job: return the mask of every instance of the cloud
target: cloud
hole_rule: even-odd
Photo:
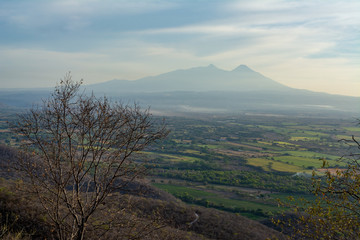
[[[168,47],[192,50],[196,56],[207,56],[215,60],[217,55],[222,57],[218,58],[224,60],[225,56],[231,56],[249,51],[260,58],[271,53],[278,57],[284,52],[288,57],[317,58],[339,57],[353,58],[349,61],[358,61],[359,55],[358,35],[359,31],[353,31],[359,29],[360,15],[355,13],[360,9],[359,1],[350,1],[346,4],[336,1],[330,1],[325,4],[317,1],[303,1],[299,2],[291,1],[241,1],[223,5],[222,11],[228,12],[228,16],[199,24],[194,24],[168,28],[156,28],[133,32],[139,38],[147,39],[154,42],[160,42],[164,39],[171,39],[162,43]],[[285,57],[282,61],[288,61]]]
[[[2,38],[0,38],[1,64],[0,82],[2,87],[20,84],[22,79],[39,80],[39,84],[51,84],[46,81],[63,75],[68,69],[77,72],[89,82],[103,81],[115,78],[136,79],[143,76],[159,74],[176,69],[207,65],[211,63],[225,69],[231,69],[240,64],[246,64],[276,80],[310,88],[321,82],[320,76],[326,76],[329,82],[341,81],[338,76],[342,75],[350,85],[359,74],[358,66],[360,49],[359,43],[360,2],[356,0],[342,1],[294,1],[290,0],[248,1],[203,1],[137,1],[122,0],[118,1],[82,0],[48,1],[43,0],[25,1],[5,1],[0,1],[0,15]],[[327,66],[331,66],[331,74],[320,73],[326,70]],[[298,66],[309,69],[297,74]],[[315,77],[310,82],[311,74]],[[11,79],[10,83],[3,79]]]
[[[1,27],[11,35],[26,37],[30,36],[41,35],[45,41],[49,41],[60,36],[63,38],[68,37],[72,34],[84,31],[100,39],[97,35],[100,35],[114,29],[120,30],[127,29],[127,26],[134,26],[134,24],[143,14],[153,14],[171,9],[177,4],[166,1],[137,1],[115,0],[104,1],[96,0],[75,0],[53,1],[42,0],[26,1],[22,0],[16,1],[5,1],[0,1],[0,21],[3,23]],[[125,22],[130,18],[130,22]],[[43,39],[37,38],[38,41]]]
[[[332,41],[327,39],[328,33],[314,29],[307,28],[303,26],[294,26],[273,28],[269,28],[261,26],[257,27],[248,27],[233,25],[200,25],[180,27],[179,28],[147,30],[135,33],[146,37],[148,35],[159,35],[158,38],[162,38],[165,35],[187,34],[188,36],[177,38],[171,42],[163,43],[166,45],[187,49],[192,49],[195,55],[202,56],[208,56],[214,59],[218,56],[222,56],[221,59],[229,55],[239,54],[241,49],[241,54],[252,54],[260,56],[272,53],[278,55],[282,53],[305,57],[311,55],[327,50],[336,44]]]
[[[71,71],[75,79],[79,79],[84,78],[86,84],[107,81],[113,79],[123,79],[132,80],[173,70],[182,65],[186,68],[203,64],[190,53],[184,51],[145,44],[140,47],[136,45],[127,44],[113,48],[104,48],[95,52],[65,52],[51,51],[40,49],[10,49],[6,48],[0,49],[0,64],[2,67],[0,77],[1,88],[24,87],[24,88],[35,87],[53,87],[66,72]],[[187,64],[182,64],[185,60]]]

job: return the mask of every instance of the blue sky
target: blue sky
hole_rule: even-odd
[[[231,70],[239,65],[244,64],[270,78],[284,84],[292,87],[345,95],[360,96],[360,1],[304,0],[268,0],[235,1],[213,0],[101,0],[64,0],[60,1],[42,0],[0,0],[0,88],[25,87],[45,87],[54,86],[67,71],[71,71],[75,79],[83,78],[86,84],[118,79],[134,80],[142,77],[164,73],[169,71],[213,64],[222,69]]]

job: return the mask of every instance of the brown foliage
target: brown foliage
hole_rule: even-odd
[[[2,230],[0,237],[2,239],[12,239],[16,237],[19,239],[52,239],[55,237],[52,233],[53,231],[51,225],[45,221],[45,214],[46,214],[36,200],[25,196],[20,192],[18,192],[14,183],[1,178],[0,183],[1,186],[0,191],[0,226]]]

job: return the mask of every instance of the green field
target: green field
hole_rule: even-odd
[[[289,139],[292,141],[319,141],[320,139],[319,137],[303,136],[293,136]]]
[[[165,159],[172,162],[180,162],[182,161],[193,162],[197,160],[201,160],[198,158],[184,155],[178,154],[180,155],[170,154],[157,153],[156,155]]]
[[[248,164],[252,165],[253,166],[261,167],[263,170],[267,171],[271,171],[290,172],[299,172],[304,171],[304,167],[288,164],[284,162],[276,161],[263,158],[250,158],[248,159],[247,160]]]
[[[320,159],[306,158],[308,157],[291,156],[291,155],[289,156],[277,156],[273,158],[277,161],[279,161],[292,165],[294,165],[300,167],[306,168],[310,167],[317,168],[321,166],[322,162]]]
[[[339,159],[339,156],[332,155],[323,153],[320,153],[308,151],[285,151],[282,153],[286,153],[289,154],[293,156],[303,157],[310,158],[318,160],[318,159],[323,158],[330,160],[335,160]]]
[[[344,164],[338,161],[339,157],[346,153],[346,145],[338,140],[342,138],[350,140],[353,132],[355,136],[360,132],[359,128],[353,127],[351,122],[339,121],[332,119],[303,119],[243,116],[243,117],[220,118],[192,119],[170,118],[172,129],[169,139],[169,145],[165,144],[157,150],[151,152],[151,157],[155,161],[161,158],[161,163],[157,165],[158,173],[159,177],[171,180],[173,184],[155,184],[160,188],[165,190],[187,202],[203,205],[206,199],[205,204],[228,211],[233,211],[234,208],[242,208],[241,214],[256,218],[260,216],[253,212],[260,208],[262,212],[276,212],[275,199],[279,198],[283,200],[290,195],[301,196],[307,192],[311,184],[308,179],[312,172],[322,167],[323,159],[327,160],[331,166],[343,166]],[[245,187],[259,191],[271,192],[267,198],[261,198],[260,195],[236,189],[238,187]],[[258,174],[246,174],[241,172],[243,169]],[[274,174],[263,178],[268,173]],[[298,179],[291,179],[296,175]],[[234,192],[241,192],[234,196]],[[286,181],[284,176],[289,176]]]
[[[358,127],[344,127],[344,129],[348,130],[346,131],[355,132],[360,132],[360,128]]]
[[[216,194],[209,192],[198,190],[188,187],[176,185],[169,184],[153,183],[153,185],[172,194],[178,194],[185,193],[185,192],[192,196],[197,198],[210,197],[215,197],[216,195]]]
[[[255,219],[263,219],[265,214],[275,214],[284,211],[284,208],[278,206],[275,198],[271,198],[264,202],[249,201],[237,199],[227,198],[220,194],[217,194],[203,190],[193,189],[195,188],[169,184],[152,183],[153,185],[174,195],[175,196],[184,196],[196,199],[207,201],[208,204],[213,204],[221,208],[234,209],[235,212],[238,208],[239,213],[250,218]]]
[[[322,159],[326,159],[332,166],[341,166],[345,164],[338,161],[340,156],[346,155],[348,147],[338,139],[344,139],[351,140],[351,135],[360,136],[360,128],[354,126],[353,120],[318,118],[269,117],[238,115],[229,116],[211,115],[204,116],[165,117],[170,133],[167,138],[138,155],[136,161],[140,162],[146,160],[146,166],[152,168],[150,179],[155,181],[154,186],[165,190],[188,203],[211,207],[226,211],[235,212],[258,219],[263,217],[269,212],[279,212],[275,198],[285,199],[290,195],[302,196],[307,194],[311,182],[308,176],[294,173],[309,173],[322,167]],[[21,142],[21,138],[10,133],[4,124],[5,118],[0,120],[0,143],[4,144],[17,145]]]

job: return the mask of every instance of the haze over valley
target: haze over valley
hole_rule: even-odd
[[[65,0],[17,0],[0,0],[0,239],[118,240],[212,240],[317,239],[360,240],[360,80],[360,50],[359,46],[360,0],[313,1],[309,0],[224,0],[150,0]]]
[[[118,101],[127,102],[135,102],[145,107],[151,106],[152,111],[164,114],[194,112],[231,114],[250,113],[297,115],[310,116],[318,115],[351,116],[360,112],[359,98],[355,97],[336,95],[292,88],[279,83],[251,69],[245,65],[240,65],[232,71],[222,70],[211,64],[205,67],[196,67],[188,69],[178,70],[154,76],[147,77],[132,81],[126,80],[113,80],[97,84],[83,85],[87,93],[93,92],[99,96],[106,96]],[[21,107],[29,107],[35,102],[41,102],[41,98],[46,97],[51,90],[45,89],[10,89],[1,91],[0,102],[5,105]]]

